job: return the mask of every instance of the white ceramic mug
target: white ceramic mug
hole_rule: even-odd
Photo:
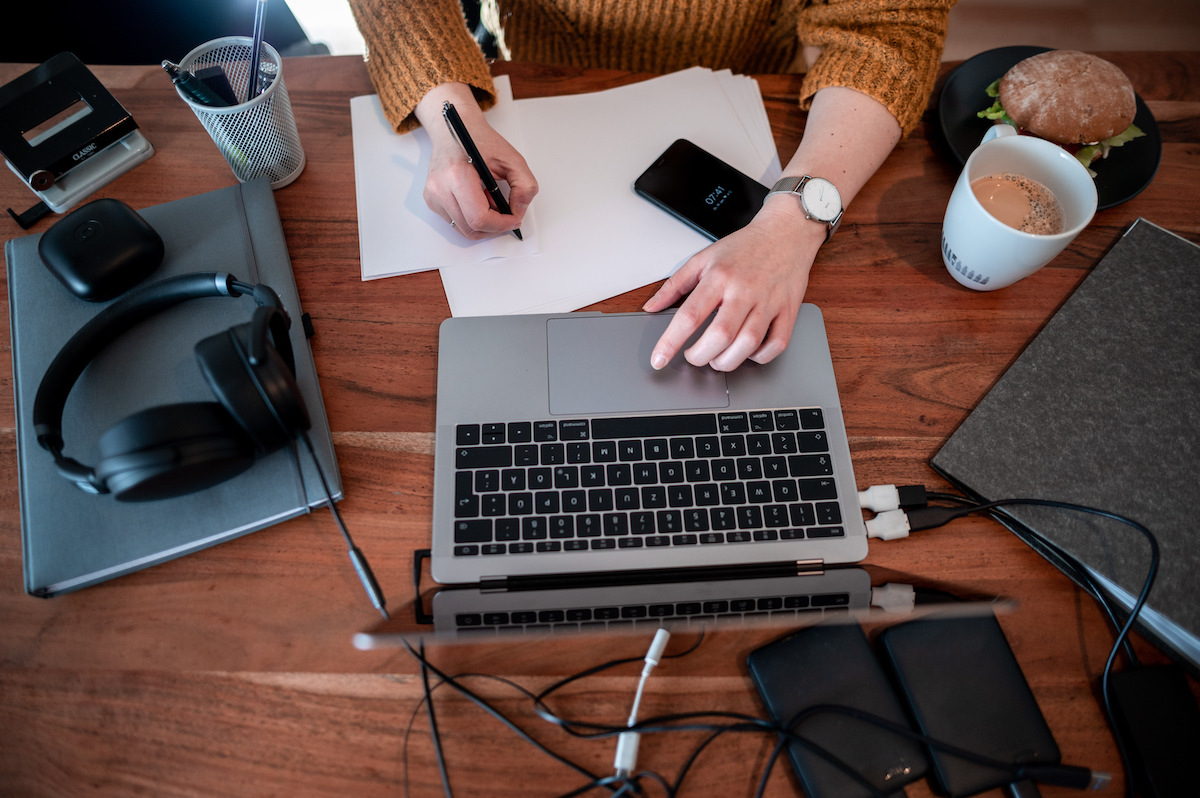
[[[1050,142],[1030,136],[1020,136],[1011,125],[999,124],[992,127],[968,159],[951,195],[944,219],[941,245],[944,263],[952,276],[960,283],[975,290],[988,291],[1006,287],[1035,272],[1060,253],[1091,220],[1097,208],[1097,193],[1093,179],[1086,168],[1072,155]],[[1051,191],[1061,204],[1063,212],[1063,231],[1053,235],[1028,233],[1009,226],[990,214],[976,197],[971,184],[980,178],[1003,173],[1021,175],[1036,181]]]

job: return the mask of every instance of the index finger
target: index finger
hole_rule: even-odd
[[[657,370],[664,368],[678,353],[716,308],[719,304],[719,296],[707,297],[698,287],[678,309],[656,344],[651,357],[651,366]]]

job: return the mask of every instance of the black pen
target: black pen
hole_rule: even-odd
[[[226,102],[204,83],[198,79],[190,72],[181,68],[169,60],[164,60],[161,65],[178,88],[192,100],[202,105],[218,107],[225,106]]]
[[[492,198],[501,214],[512,215],[511,208],[471,138],[454,106],[448,101],[443,103],[443,115],[449,128],[466,154],[468,160],[475,168],[486,190]],[[523,240],[523,236],[519,228],[512,231],[519,240]]]

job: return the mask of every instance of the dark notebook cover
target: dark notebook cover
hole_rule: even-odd
[[[1017,497],[1060,500],[1109,510],[1135,519],[1153,531],[1161,547],[1160,569],[1140,628],[1195,671],[1200,668],[1200,596],[1194,582],[1200,566],[1200,371],[1200,247],[1146,221],[1138,220],[1111,249],[932,459],[934,468],[970,493],[992,500]],[[1015,507],[1013,531],[1054,561],[1038,543],[1042,535],[1082,560],[1091,572],[1114,584],[1127,608],[1142,588],[1150,558],[1145,538],[1129,527],[1097,517],[1038,507]]]
[[[196,493],[166,500],[129,504],[85,493],[57,473],[51,456],[38,445],[32,427],[33,400],[46,367],[70,336],[108,303],[89,303],[71,295],[43,265],[36,250],[40,233],[6,242],[19,469],[19,476],[25,590],[43,597],[83,587],[211,546],[303,513],[327,501],[311,457],[302,444],[270,454],[233,480]],[[266,283],[278,292],[293,322],[290,332],[297,368],[297,379],[313,423],[309,434],[336,498],[340,497],[340,480],[310,348],[304,336],[299,299],[274,198],[265,178],[138,211],[165,241],[164,261],[146,282],[189,272],[228,272],[245,281]],[[111,344],[89,365],[69,395],[62,422],[67,454],[89,465],[96,463],[95,444],[101,433],[122,418],[148,406],[186,401],[216,401],[197,365],[192,348],[201,338],[250,320],[255,302],[246,296],[193,299],[142,322]]]

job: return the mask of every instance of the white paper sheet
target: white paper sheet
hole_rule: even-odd
[[[399,137],[390,128],[375,96],[353,98],[351,107],[363,280],[438,268],[454,316],[569,311],[667,277],[709,240],[636,195],[631,188],[635,178],[677,138],[686,138],[769,186],[781,170],[758,84],[750,77],[695,68],[596,93],[513,101],[507,77],[497,77],[498,103],[488,113],[489,122],[525,155],[541,187],[522,225],[524,244],[508,234],[479,242],[467,242],[425,206],[422,193],[429,156],[429,140],[422,129]]]
[[[686,138],[769,186],[781,171],[763,109],[754,80],[697,68],[597,93],[515,101],[526,144],[525,155],[539,182],[538,207],[542,238],[540,254],[444,268],[440,271],[452,313],[457,316],[569,311],[669,276],[709,240],[634,194],[632,181],[677,138]]]
[[[351,113],[362,280],[367,280],[438,268],[445,265],[536,253],[538,249],[536,210],[531,208],[522,223],[523,242],[508,234],[473,243],[456,232],[445,221],[428,209],[422,194],[430,156],[430,141],[423,127],[404,135],[397,135],[386,120],[377,94],[351,98]],[[489,123],[520,151],[525,152],[507,75],[495,78],[498,103],[486,113]]]

